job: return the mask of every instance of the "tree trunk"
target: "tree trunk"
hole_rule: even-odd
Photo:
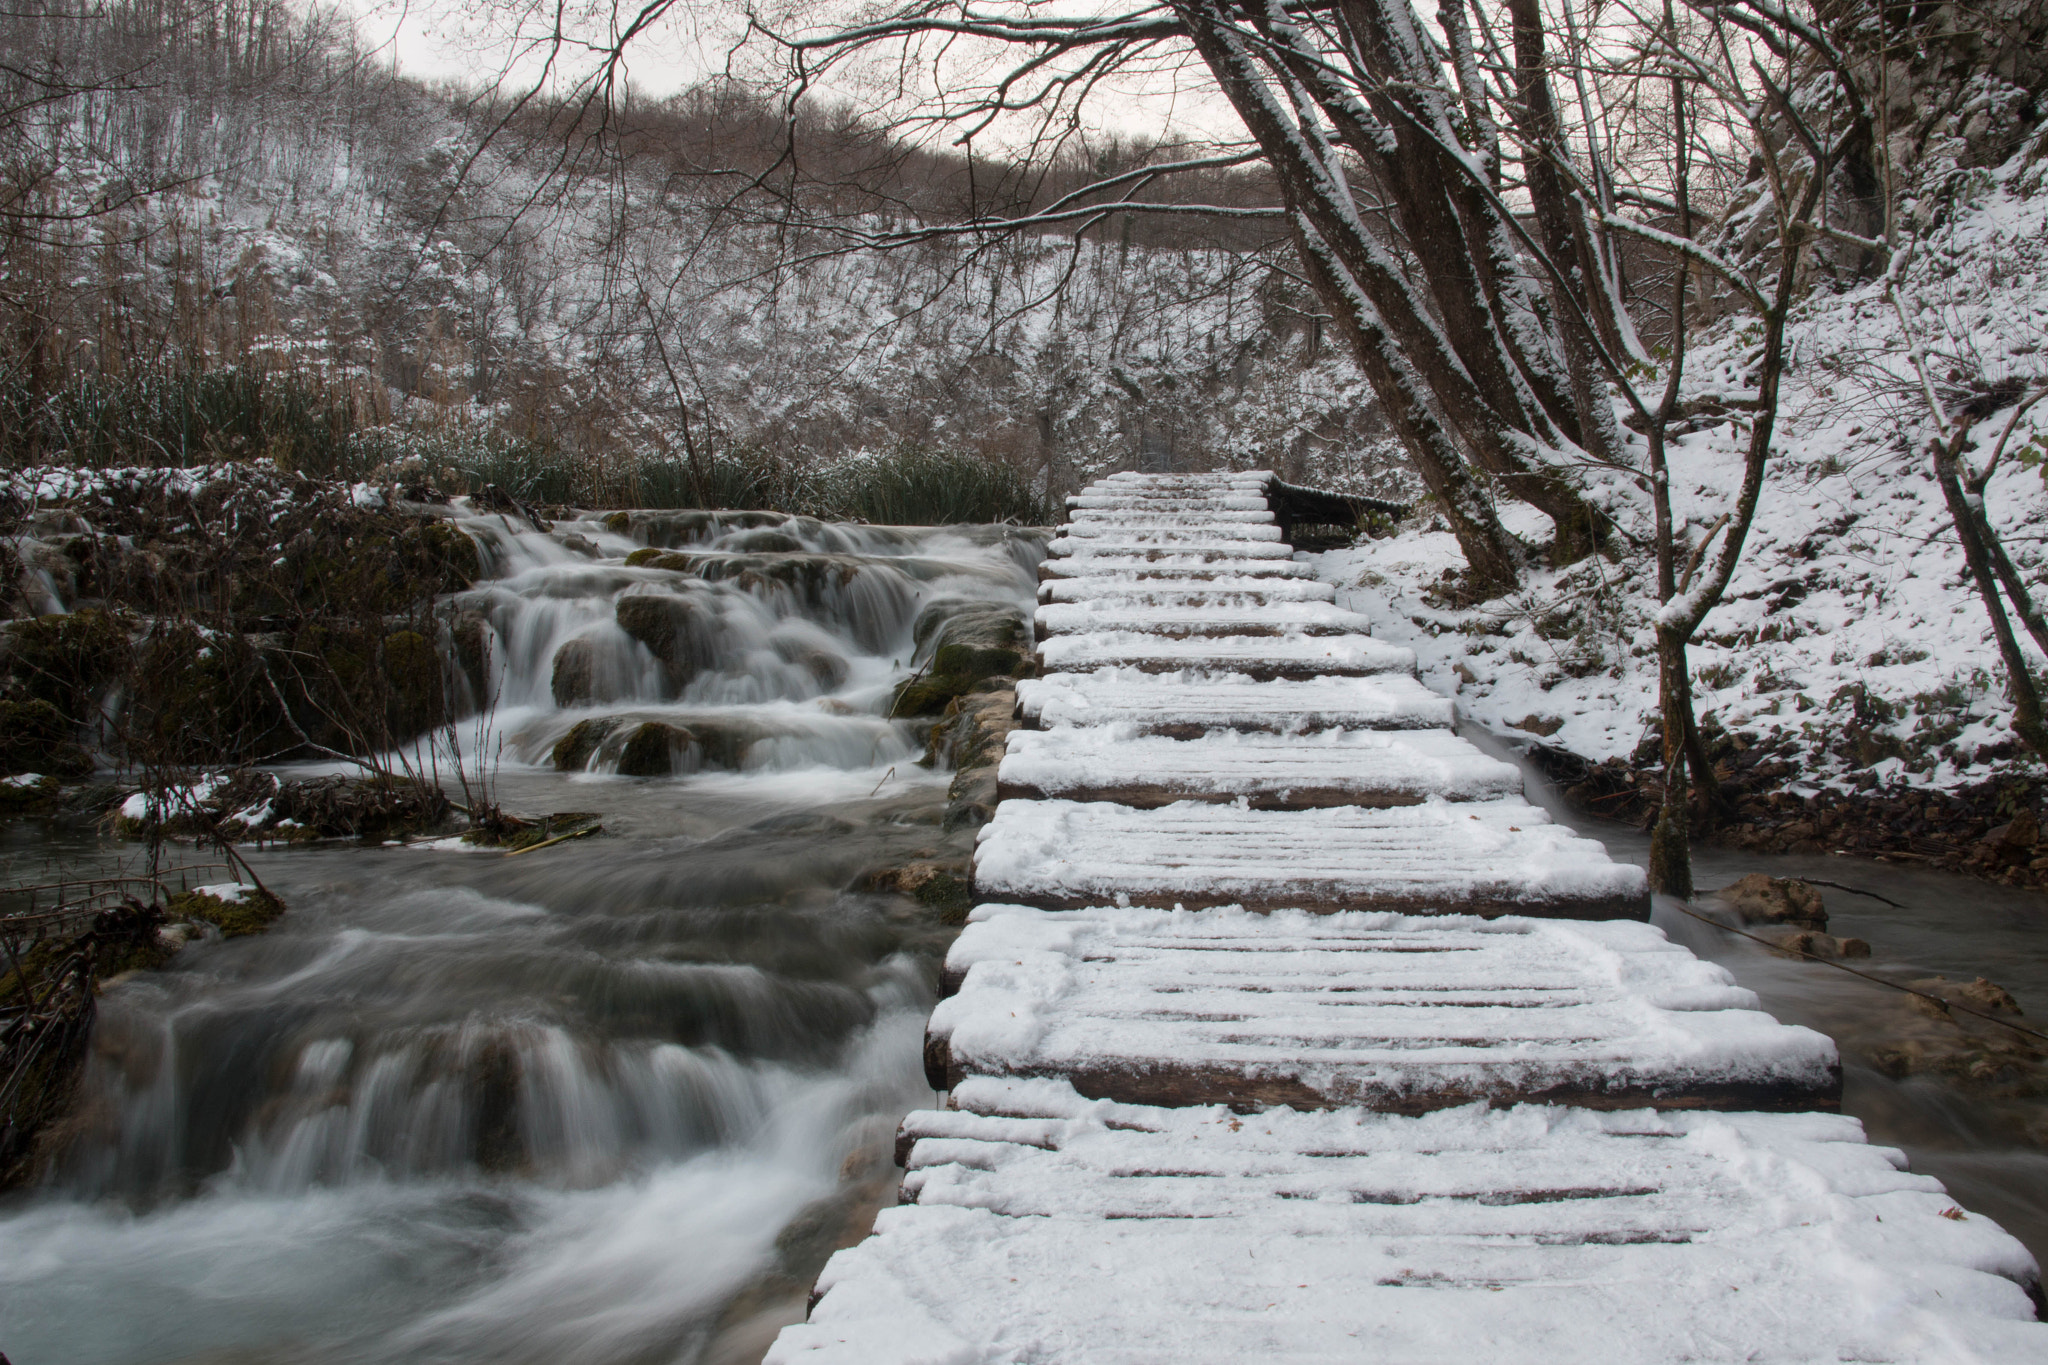
[[[1693,727],[1689,671],[1684,634],[1661,625],[1657,631],[1663,759],[1665,778],[1663,799],[1651,835],[1649,878],[1652,891],[1689,900],[1694,891],[1690,862],[1690,788],[1687,775],[1689,757],[1687,739]]]

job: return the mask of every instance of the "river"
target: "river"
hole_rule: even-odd
[[[541,534],[481,523],[498,576],[460,602],[489,623],[497,705],[462,741],[467,771],[492,770],[507,809],[601,811],[606,835],[519,855],[405,847],[318,846],[251,855],[291,911],[264,937],[193,945],[168,969],[108,988],[73,1132],[47,1182],[0,1205],[0,1346],[17,1365],[371,1365],[376,1362],[592,1365],[751,1361],[802,1308],[812,1275],[893,1193],[890,1142],[900,1114],[927,1101],[918,1048],[948,930],[906,897],[849,891],[864,872],[944,848],[945,775],[918,768],[915,727],[886,717],[892,686],[913,670],[912,622],[935,599],[1029,602],[1039,539],[1002,533],[851,528],[716,528],[684,549],[727,559],[715,580],[622,562],[642,542],[592,520]],[[1659,904],[1657,923],[1729,968],[1779,1015],[1844,1037],[1850,1111],[2048,1259],[2048,1154],[2015,1136],[2011,1112],[1935,1082],[1890,1080],[1857,1058],[1899,1008],[1895,994],[1820,967],[1781,959]],[[1764,858],[1699,851],[1704,887],[1756,870],[1863,885],[1901,906],[1828,890],[1833,929],[1874,943],[1874,964],[1991,977],[2048,1017],[2048,899],[1945,875],[1831,858]],[[673,778],[620,778],[601,746],[573,773],[554,772],[548,755],[577,721],[663,721],[695,735],[742,733],[745,743],[683,745]],[[614,626],[620,596],[687,595],[705,665],[681,678]],[[93,833],[0,824],[0,877],[113,864],[134,851]],[[558,705],[556,660],[578,640],[583,695]],[[1633,831],[1576,820],[1626,858],[1645,855]]]

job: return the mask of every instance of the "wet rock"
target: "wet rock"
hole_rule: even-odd
[[[1006,747],[1007,736],[1016,728],[1014,689],[1003,689],[965,694],[949,703],[940,722],[932,728],[922,766],[952,766],[955,771],[941,828],[947,831],[977,827],[992,819],[999,794],[996,774]]]
[[[714,662],[717,642],[711,636],[716,617],[689,596],[664,593],[632,593],[618,599],[613,613],[620,628],[645,646],[660,661],[670,685],[681,688]]]
[[[968,860],[945,861],[921,859],[898,866],[872,870],[856,880],[852,889],[865,892],[899,894],[913,899],[937,912],[942,923],[963,924],[972,905],[971,864]]]
[[[390,693],[387,718],[392,740],[403,742],[423,733],[446,720],[446,693],[441,656],[434,642],[418,631],[406,630],[389,633],[383,641],[383,662]]]
[[[779,529],[762,528],[742,532],[725,538],[718,548],[739,553],[759,554],[772,553],[794,553],[803,551],[806,547],[797,537]]]
[[[1853,937],[1838,937],[1814,930],[1793,930],[1768,936],[1772,946],[1790,954],[1835,959],[1868,959],[1872,953],[1868,941]]]
[[[582,637],[565,642],[557,651],[552,664],[551,693],[558,709],[586,704],[594,700],[595,648],[592,642]]]
[[[557,771],[569,772],[586,770],[602,744],[622,723],[612,716],[579,721],[555,744],[551,752],[551,762]]]
[[[61,795],[61,785],[55,776],[31,772],[0,778],[0,817],[45,814],[55,810]]]
[[[694,740],[690,731],[658,722],[645,722],[633,729],[626,739],[618,758],[617,771],[620,775],[641,777],[668,776],[676,770],[678,754],[686,750]]]
[[[439,591],[450,592],[466,590],[485,576],[477,543],[451,520],[431,520],[419,529],[419,539],[433,565],[439,572]]]
[[[628,567],[650,567],[664,570],[682,572],[691,570],[697,557],[687,554],[651,547],[643,547],[628,554],[623,562]]]
[[[1721,889],[1715,896],[1748,924],[1789,925],[1812,930],[1825,930],[1827,917],[1821,892],[1808,883],[1790,878],[1774,878],[1762,873],[1752,873]]]
[[[1564,723],[1561,718],[1540,716],[1533,713],[1517,721],[1507,722],[1511,727],[1546,738],[1560,730]]]
[[[86,775],[94,769],[90,755],[73,740],[74,728],[50,702],[40,699],[17,701],[0,699],[0,772],[73,777]]]
[[[1944,976],[1905,982],[1911,989],[1990,1014],[2020,1017],[2022,1012],[2016,1000],[2008,991],[1981,976],[1968,983],[1951,982]],[[1944,1013],[1930,1001],[1915,998],[1914,1004],[1917,1008],[1938,1014]]]
[[[194,889],[175,896],[169,901],[168,912],[172,920],[200,921],[213,925],[226,938],[249,936],[266,931],[285,911],[285,906],[276,896],[251,884],[230,883]]]
[[[943,599],[927,605],[913,625],[913,636],[921,654],[929,654],[924,672],[899,687],[890,714],[896,716],[940,715],[951,702],[988,679],[1021,677],[1030,670],[1032,634],[1030,623],[1018,609],[997,603]]]
[[[826,649],[798,641],[779,639],[773,643],[779,657],[802,668],[812,676],[821,691],[829,692],[837,689],[845,683],[850,674],[850,667],[844,658]]]

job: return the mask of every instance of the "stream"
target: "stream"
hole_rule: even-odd
[[[801,1318],[815,1271],[893,1195],[892,1136],[901,1113],[930,1099],[919,1057],[948,929],[908,897],[848,892],[864,871],[935,852],[949,774],[918,768],[919,727],[886,717],[894,684],[912,673],[914,621],[934,601],[1030,603],[1041,537],[994,528],[911,530],[805,524],[654,529],[692,561],[687,571],[623,565],[641,543],[592,520],[537,534],[494,519],[473,524],[497,576],[454,605],[481,615],[490,634],[496,705],[459,737],[466,773],[491,775],[506,810],[602,812],[606,834],[527,853],[332,845],[252,852],[254,868],[291,910],[267,935],[189,946],[169,968],[106,989],[77,1113],[50,1179],[0,1206],[0,1346],[15,1365],[155,1362],[723,1362],[756,1359],[783,1323]],[[621,778],[603,746],[567,774],[549,762],[555,743],[580,720],[677,726],[675,777]],[[87,831],[15,821],[0,827],[0,877],[116,866],[137,849]],[[684,603],[666,661],[614,624],[619,601],[644,594]],[[557,705],[551,673],[568,647],[591,683],[572,705]]]
[[[507,810],[602,812],[606,833],[528,854],[327,845],[250,854],[291,911],[264,936],[192,945],[166,970],[114,983],[105,993],[79,1110],[49,1180],[0,1204],[0,1345],[14,1365],[733,1364],[756,1360],[782,1324],[801,1318],[812,1276],[893,1195],[892,1134],[902,1112],[928,1102],[919,1047],[949,929],[908,897],[849,891],[864,871],[967,845],[940,832],[948,774],[917,767],[918,727],[887,717],[893,687],[915,669],[914,622],[935,600],[1030,604],[1040,538],[993,529],[683,524],[624,533],[604,521],[561,523],[547,536],[492,518],[473,523],[496,576],[457,602],[489,632],[493,704],[459,739],[465,774],[490,774]],[[1848,1110],[2048,1261],[2048,1153],[2014,1136],[2010,1112],[1929,1080],[1893,1081],[1857,1060],[1856,1038],[1880,1036],[1900,997],[1827,968],[1781,958],[1659,904],[1656,923],[1730,969],[1778,1015],[1846,1038]],[[1835,858],[1759,857],[1697,850],[1699,884],[1717,887],[1749,871],[1821,877],[1878,892],[1902,907],[1827,888],[1832,931],[1870,940],[1874,965],[1991,978],[2048,1019],[2048,899],[1952,876]],[[0,880],[63,864],[69,876],[135,859],[135,847],[76,827],[0,823]],[[649,721],[674,727],[673,777],[622,778],[609,740],[558,773],[555,746],[587,719],[614,737]],[[665,657],[618,627],[617,603],[644,594],[683,601]],[[1635,831],[1573,818],[1623,859],[1647,856]],[[665,541],[693,570],[623,563],[630,552]],[[1532,772],[1531,797],[1557,800]]]

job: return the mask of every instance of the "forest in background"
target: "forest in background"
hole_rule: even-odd
[[[0,448],[7,463],[173,464],[265,456],[307,473],[353,476],[416,456],[431,474],[551,503],[673,502],[679,469],[714,501],[744,501],[812,476],[845,478],[876,457],[939,453],[997,462],[1052,498],[1113,467],[1266,466],[1367,492],[1409,491],[1358,375],[1283,257],[1269,223],[1113,221],[1086,232],[854,253],[817,226],[793,228],[772,194],[732,195],[725,182],[773,163],[789,131],[772,105],[727,83],[652,102],[625,100],[596,131],[591,113],[420,85],[363,50],[344,16],[276,2],[132,4],[7,15],[9,148],[0,176]],[[826,109],[797,122],[805,163],[834,169],[804,182],[805,211],[869,225],[957,219],[1063,193],[1061,175],[1089,176],[1148,152],[1119,142],[1023,185],[1013,169],[924,151]],[[1263,193],[1256,171],[1205,175],[1175,192],[1225,201]]]

